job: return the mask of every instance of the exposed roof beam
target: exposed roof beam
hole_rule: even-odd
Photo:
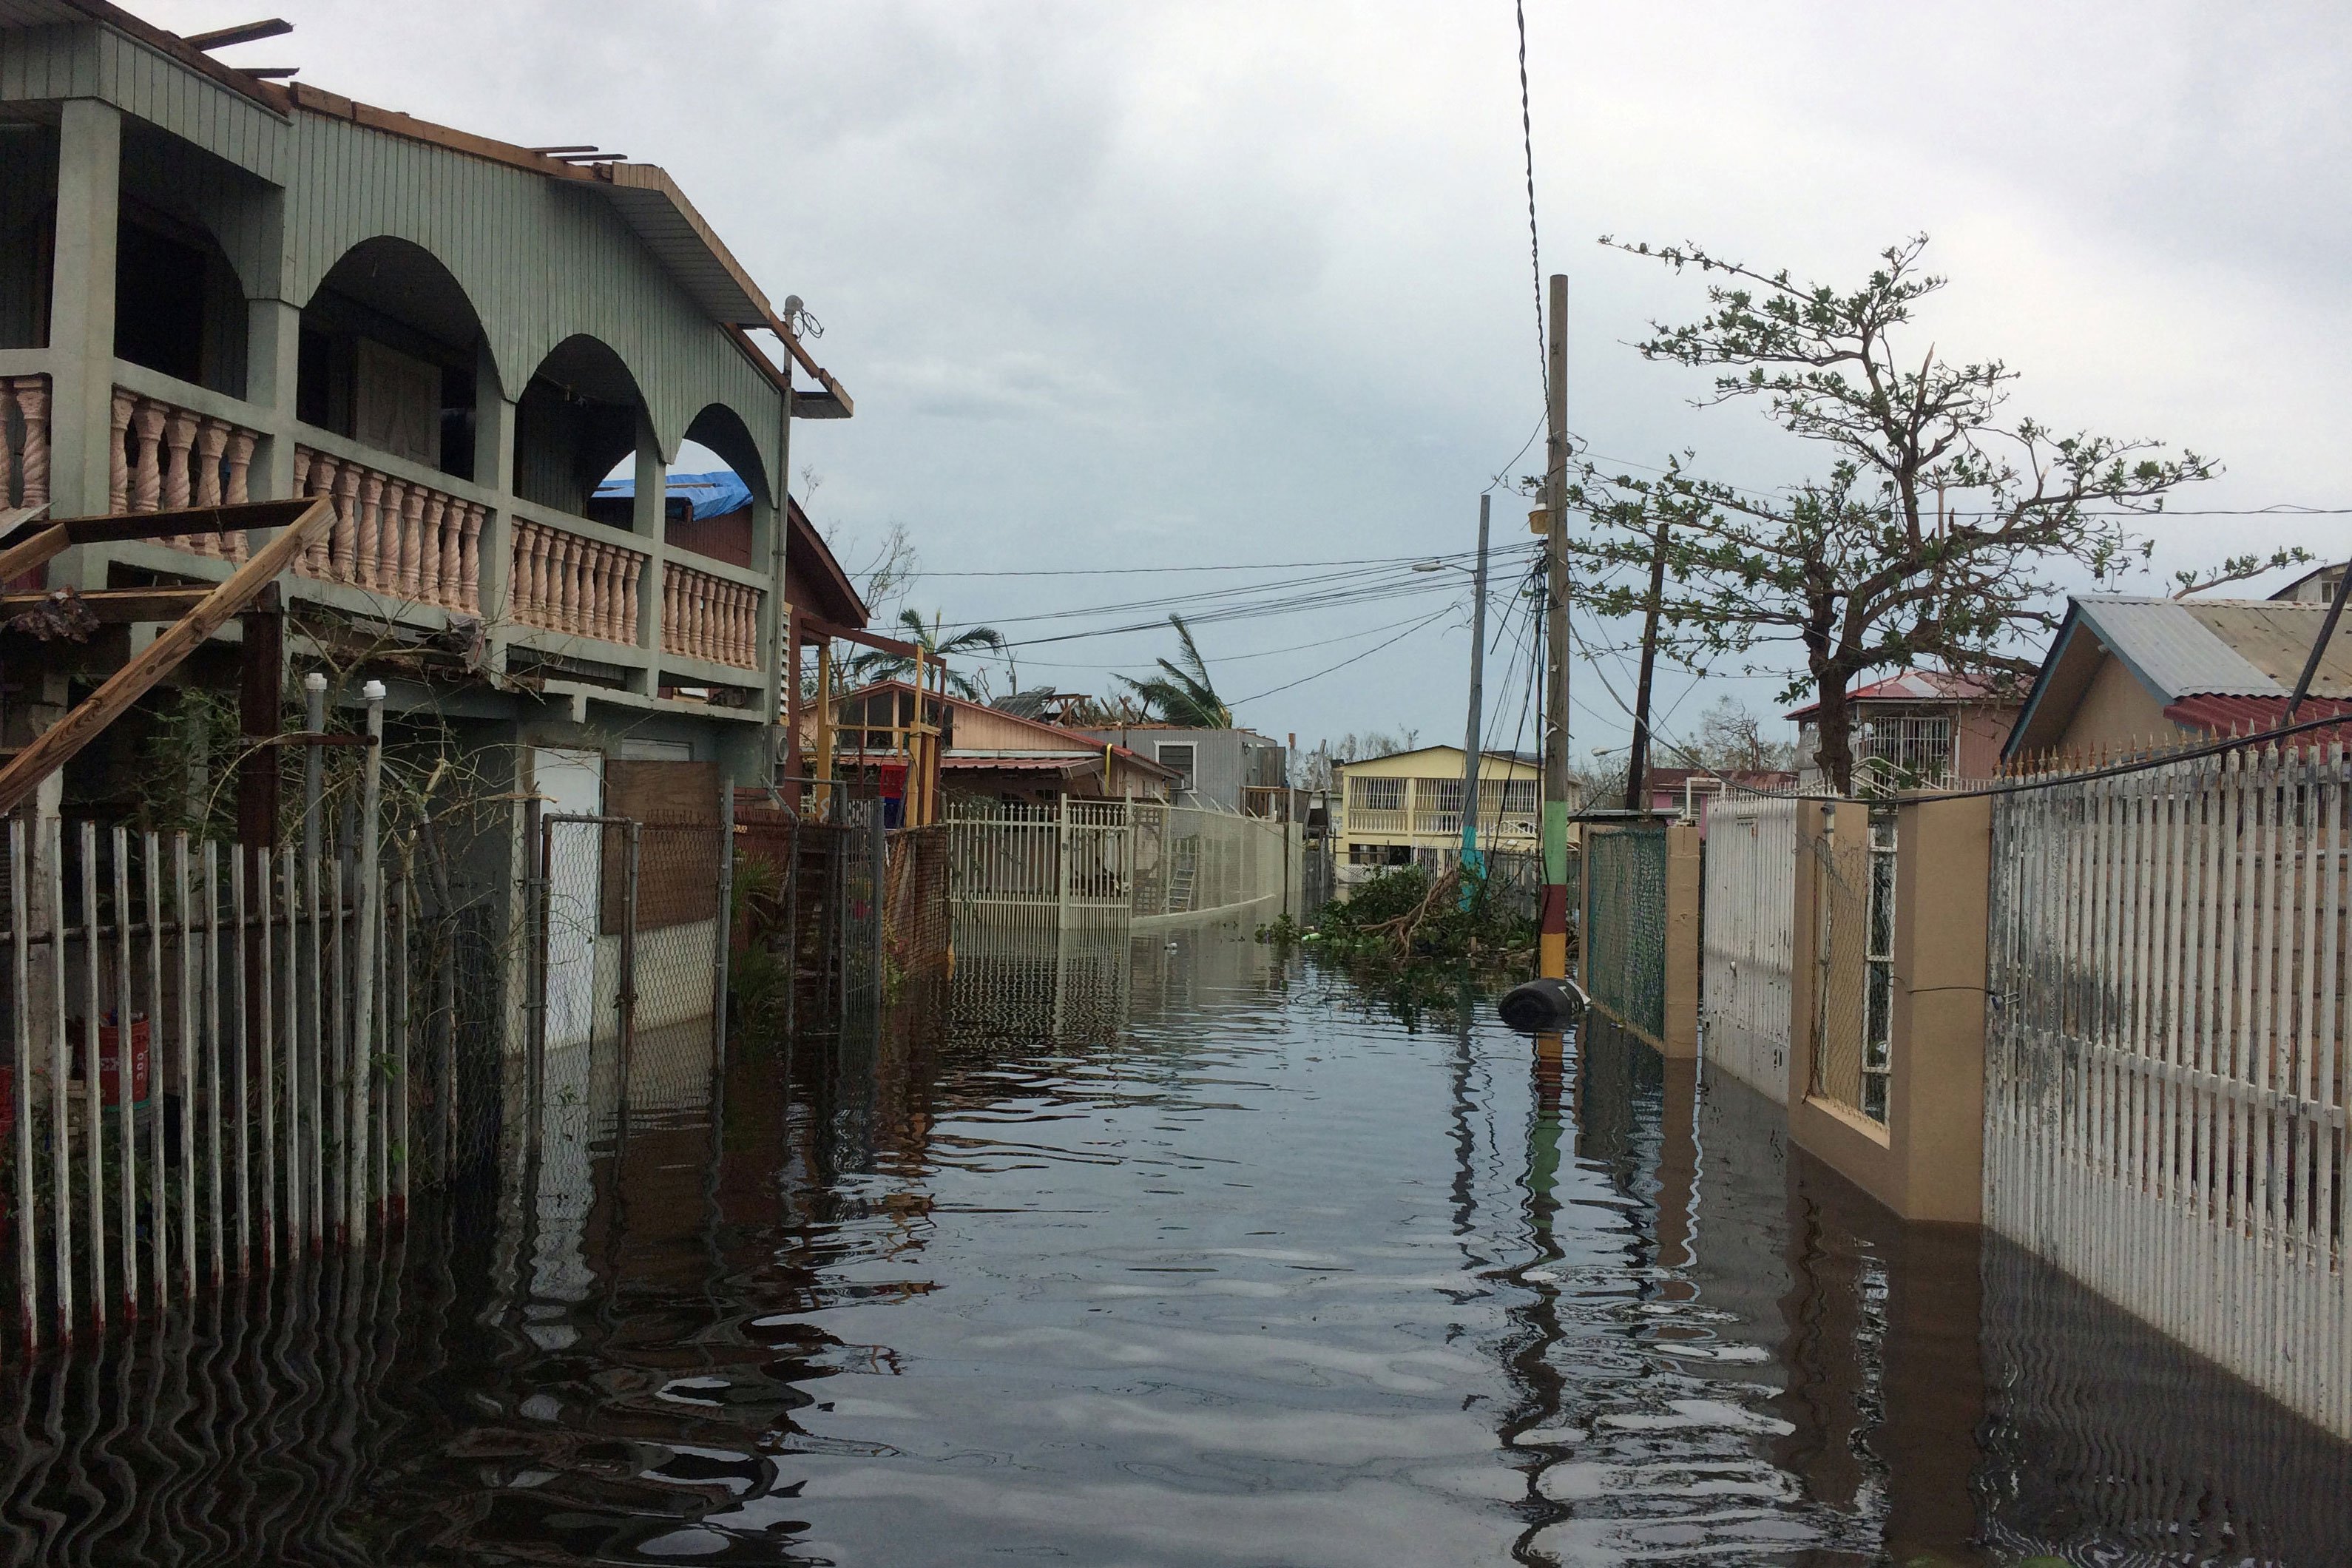
[[[280,18],[270,18],[184,36],[184,42],[196,49],[208,51],[289,34],[294,30],[291,23]]]

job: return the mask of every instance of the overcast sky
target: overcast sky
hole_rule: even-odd
[[[949,573],[1376,559],[1470,547],[1479,496],[1511,464],[1541,415],[1513,16],[1507,0],[1407,5],[612,3],[409,0],[395,7],[279,0],[297,33],[225,54],[242,64],[294,63],[315,85],[524,144],[592,142],[667,168],[775,300],[799,293],[826,329],[814,351],[854,393],[854,421],[800,426],[793,461],[820,478],[806,502],[854,568],[893,522],[920,549],[916,606],[1034,637],[1091,623],[1014,619],[1249,580],[1231,574],[1016,577]],[[1693,410],[1694,375],[1641,363],[1626,346],[1650,319],[1696,316],[1699,284],[1596,246],[1598,235],[1702,242],[1746,259],[1838,281],[1859,279],[1880,247],[1919,230],[1951,284],[1923,328],[1945,358],[2000,356],[2024,374],[2016,405],[2055,426],[2163,437],[2220,457],[2229,471],[2181,506],[2352,506],[2343,459],[2352,8],[2338,5],[1615,5],[1528,4],[1542,266],[1571,275],[1570,424],[1597,452],[1646,464],[1687,447],[1717,478],[1769,486],[1809,471],[1751,409]],[[1439,594],[1202,628],[1222,691],[1243,698],[1375,648],[1359,662],[1240,709],[1244,723],[1302,740],[1379,727],[1458,738],[1469,641],[1456,615],[1380,646],[1448,599]],[[2159,569],[2285,543],[2352,552],[2352,518],[2237,517],[2158,524]],[[1021,679],[1097,691],[1173,641],[1165,632],[1032,647]],[[1622,743],[1622,668],[1577,671],[1579,749]],[[131,0],[148,17],[184,32],[248,19],[244,0]],[[1670,678],[1661,698],[1671,734],[1714,694]],[[1498,508],[1497,542],[1525,542],[1524,500]],[[1766,708],[1775,681],[1725,687]]]

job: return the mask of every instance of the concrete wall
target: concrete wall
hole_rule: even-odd
[[[1887,1122],[1881,1124],[1810,1092],[1822,968],[1818,949],[1821,873],[1801,847],[1797,889],[1788,1104],[1791,1139],[1905,1220],[1980,1223],[1981,1206],[1987,936],[1990,842],[1989,799],[1920,800],[1898,807],[1893,1009]],[[1860,803],[1838,803],[1827,812],[1840,846],[1866,842],[1868,810]],[[1822,820],[1810,815],[1801,820],[1801,843],[1822,833]]]

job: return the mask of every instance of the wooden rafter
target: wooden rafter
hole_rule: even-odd
[[[224,624],[258,598],[296,557],[331,526],[335,513],[331,497],[204,510],[238,519],[203,531],[284,525],[283,530],[94,692],[0,769],[0,816],[15,810],[45,779],[77,754]],[[50,556],[74,543],[99,538],[142,537],[140,533],[100,533],[91,527],[195,514],[148,513],[137,519],[88,519],[50,525],[18,549],[64,534]],[[181,533],[200,531],[176,523],[158,531]],[[255,514],[274,508],[278,521],[265,521]],[[5,566],[11,552],[0,552],[0,566]]]

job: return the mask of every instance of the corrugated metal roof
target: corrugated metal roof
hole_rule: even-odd
[[[2252,733],[2279,727],[2285,721],[2286,697],[2228,697],[2200,695],[2187,697],[2164,708],[2165,717],[2186,729],[2217,734]],[[2336,699],[2307,699],[2295,714],[2299,721],[2338,716],[2352,720],[2352,701]],[[2352,740],[2352,724],[2327,727],[2310,733],[2313,740]]]
[[[2291,690],[2325,622],[2328,605],[2319,602],[2262,600],[2188,601],[2181,607],[2214,636],[2265,674],[2282,689]],[[2324,652],[2314,679],[2311,693],[2321,696],[2352,696],[2352,641],[2340,626],[2329,648]]]
[[[2147,688],[2168,702],[2191,693],[2252,696],[2277,694],[2281,684],[2243,656],[2179,602],[2168,599],[2085,595],[2074,600],[2076,612],[2106,650],[2125,662]]]

